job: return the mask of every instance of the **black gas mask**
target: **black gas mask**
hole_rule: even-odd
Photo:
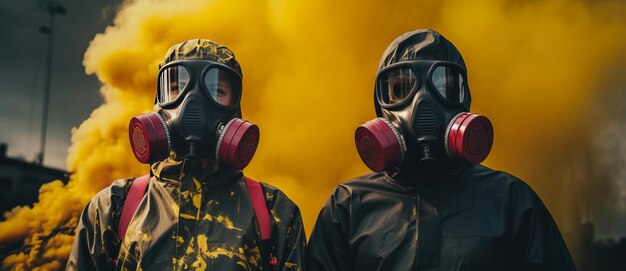
[[[427,38],[422,40],[418,37],[412,42],[420,41],[427,46],[411,46],[406,42],[394,42],[390,47],[396,46],[391,52],[398,54],[399,47],[406,47],[401,61],[395,61],[386,53],[382,61],[394,62],[380,69],[377,76],[375,88],[375,102],[378,118],[369,121],[357,128],[355,137],[358,153],[366,165],[375,172],[392,170],[408,160],[414,165],[433,167],[459,162],[480,163],[487,157],[493,143],[493,129],[490,121],[486,117],[468,112],[471,100],[464,64],[458,53],[461,65],[453,61],[427,59],[432,58],[432,52],[428,52],[425,57],[420,57],[419,52],[413,51],[412,59],[406,57],[409,50],[429,50],[428,46],[434,43],[432,39],[435,32],[438,36],[433,40],[441,39],[450,43],[431,29],[424,32],[413,32]],[[410,41],[411,35],[405,34],[404,38]],[[446,44],[448,51],[451,46],[455,49],[451,44]]]
[[[156,111],[133,118],[130,123],[129,132],[132,149],[137,159],[143,163],[152,163],[166,158],[172,150],[178,158],[207,158],[241,170],[249,163],[257,148],[259,137],[259,128],[254,124],[241,120],[240,102],[242,89],[242,77],[240,72],[220,62],[203,59],[185,59],[171,61],[161,67],[158,76],[158,88],[155,107]]]

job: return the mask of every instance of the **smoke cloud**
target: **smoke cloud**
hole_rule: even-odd
[[[5,214],[6,220],[0,224],[0,246],[23,242],[21,250],[3,260],[4,269],[21,270],[26,269],[57,270],[62,268],[70,251],[77,219],[88,200],[115,179],[146,174],[149,168],[136,162],[129,148],[127,129],[129,118],[151,111],[155,93],[158,64],[170,45],[194,38],[208,38],[231,48],[242,66],[244,76],[243,117],[260,126],[262,136],[257,154],[245,172],[252,178],[270,183],[282,189],[301,207],[307,231],[311,230],[320,208],[335,185],[368,171],[359,158],[353,143],[354,128],[375,116],[372,98],[378,61],[388,43],[404,32],[421,28],[435,28],[458,47],[466,60],[473,99],[472,111],[490,117],[495,127],[495,144],[486,165],[515,174],[528,182],[539,194],[552,212],[571,246],[575,245],[574,234],[585,204],[593,210],[592,200],[582,203],[578,200],[588,186],[576,166],[590,162],[585,153],[605,145],[592,143],[593,128],[602,126],[587,115],[598,95],[608,91],[602,88],[617,63],[625,61],[626,3],[615,1],[592,2],[555,0],[522,2],[498,0],[466,1],[392,1],[354,4],[325,0],[304,3],[278,0],[264,1],[170,1],[138,0],[126,2],[119,10],[113,25],[94,38],[85,54],[84,63],[87,74],[96,74],[102,84],[100,91],[106,101],[73,132],[67,163],[72,175],[67,186],[57,181],[42,186],[38,203],[31,207],[18,207]],[[613,187],[616,182],[598,182],[599,187]]]

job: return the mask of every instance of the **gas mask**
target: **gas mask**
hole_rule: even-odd
[[[476,164],[482,162],[487,156],[493,143],[493,128],[488,118],[477,114],[469,113],[470,97],[465,68],[455,62],[431,60],[408,60],[394,63],[378,71],[375,88],[375,101],[379,117],[356,128],[355,139],[358,153],[365,164],[375,172],[388,171],[398,167],[405,159],[413,159],[419,165],[427,165],[444,164],[458,161]]]
[[[222,63],[204,59],[173,60],[161,67],[158,76],[158,92],[155,103],[155,111],[132,118],[129,127],[129,133],[132,150],[136,158],[143,163],[152,163],[166,158],[172,150],[180,158],[207,158],[237,169],[242,169],[248,165],[256,150],[259,139],[259,130],[257,126],[241,119],[240,106],[242,78],[240,72]]]

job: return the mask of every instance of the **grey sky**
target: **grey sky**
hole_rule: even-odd
[[[46,48],[47,36],[39,32],[39,27],[48,23],[48,15],[45,11],[46,1],[29,0],[25,1],[0,0],[0,59],[0,142],[6,142],[9,146],[9,157],[21,157],[32,162],[39,150],[45,71]],[[103,32],[106,26],[111,24],[120,0],[92,0],[88,1],[70,0],[58,0],[69,11],[64,15],[57,16],[51,86],[45,165],[57,168],[65,169],[67,152],[70,142],[71,129],[80,125],[102,101],[98,91],[99,83],[95,76],[87,76],[82,65],[83,55],[89,43],[97,33]]]

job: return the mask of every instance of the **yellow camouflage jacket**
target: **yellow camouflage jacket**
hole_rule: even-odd
[[[248,195],[241,171],[223,169],[213,172],[204,166],[193,165],[189,162],[167,160],[152,165],[150,182],[145,195],[130,223],[124,241],[117,238],[117,227],[125,198],[133,179],[116,180],[111,186],[99,192],[86,206],[81,216],[71,254],[67,266],[68,270],[263,270],[263,265],[261,239],[251,202]],[[277,270],[304,270],[305,236],[300,210],[285,194],[275,187],[261,182],[272,221],[272,253],[278,260]]]

